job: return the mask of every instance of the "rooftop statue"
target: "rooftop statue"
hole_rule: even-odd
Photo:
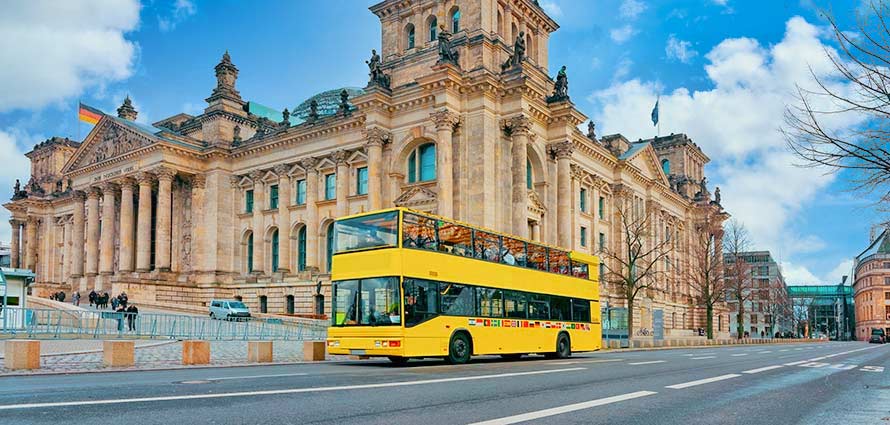
[[[454,49],[451,44],[451,38],[452,34],[448,31],[444,25],[440,25],[440,29],[437,37],[438,41],[439,63],[450,63],[459,66],[458,60],[459,52]]]
[[[375,49],[372,49],[372,54],[370,59],[366,63],[369,68],[369,81],[368,85],[372,86],[376,85],[388,89],[390,84],[389,76],[384,74],[381,67],[381,59]]]
[[[519,67],[525,57],[526,45],[524,31],[520,31],[514,43],[513,52],[505,63],[501,67],[503,71],[513,67]]]
[[[568,90],[568,83],[567,78],[566,67],[564,64],[559,71],[555,82],[553,94],[547,98],[547,102],[555,102],[567,100],[569,99]]]

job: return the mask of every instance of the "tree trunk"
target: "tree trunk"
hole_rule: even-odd
[[[627,322],[628,340],[632,340],[634,335],[633,328],[634,323],[633,312],[633,306],[634,302],[633,298],[629,297],[627,299]]]
[[[738,311],[736,316],[737,320],[737,338],[739,339],[743,338],[744,332],[744,324],[743,320],[744,314],[744,309],[742,300],[737,299],[738,303]]]
[[[714,339],[713,320],[713,305],[709,304],[706,306],[707,334],[707,339]]]

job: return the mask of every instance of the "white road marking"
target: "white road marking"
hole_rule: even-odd
[[[663,360],[658,360],[654,361],[634,362],[628,363],[628,365],[644,365],[651,364],[664,363],[667,361]]]
[[[33,403],[6,405],[0,405],[0,410],[26,409],[71,406],[101,405],[148,402],[241,397],[321,392],[382,388],[422,385],[453,382],[482,380],[544,374],[578,371],[587,369],[582,367],[497,374],[435,379],[340,386],[300,388],[209,394],[180,395],[170,396],[117,399],[91,400],[59,402]]]
[[[757,353],[759,354],[765,354],[772,353],[772,351],[766,350],[765,351],[761,351]]]
[[[624,361],[624,359],[597,359],[595,360],[584,360],[564,361],[554,362],[548,363],[554,365],[562,365],[581,364],[596,363],[600,363],[615,362]]]
[[[690,387],[724,380],[734,378],[742,376],[738,374],[727,374],[723,375],[684,383],[667,386],[665,388],[676,389],[684,389]]]
[[[859,366],[857,365],[836,364],[829,366],[829,368],[839,370],[850,370],[854,369]]]
[[[653,395],[658,393],[651,391],[640,391],[631,393],[563,406],[531,412],[523,414],[474,423],[469,425],[506,425],[518,423],[585,409],[637,398]]]
[[[786,352],[790,350],[787,349],[781,349],[777,351],[781,352]]]
[[[879,373],[884,371],[884,367],[878,366],[864,366],[858,370],[861,370],[859,371],[871,372],[875,372]]]
[[[769,366],[750,370],[744,371],[741,373],[748,374],[753,374],[770,370],[778,369],[784,367],[781,365],[775,365],[773,366]]]
[[[810,362],[799,365],[800,367],[815,368],[819,368],[824,367],[829,365],[828,363],[814,362]]]
[[[711,359],[716,358],[716,356],[705,356],[701,357],[691,357],[692,360]]]
[[[786,366],[794,366],[809,362],[806,360],[802,360],[804,361],[799,361],[783,364]]]
[[[739,354],[732,354],[731,356],[735,357],[746,356],[749,354],[743,353]]]
[[[237,376],[214,378],[205,378],[205,380],[214,381],[228,380],[249,379],[269,378],[274,377],[302,376],[308,375],[308,373],[293,373],[289,374],[277,374],[261,375],[241,376]]]

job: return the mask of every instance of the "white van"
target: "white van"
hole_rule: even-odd
[[[212,300],[210,304],[209,311],[210,317],[214,319],[227,320],[248,320],[251,316],[247,307],[243,302],[235,300]]]

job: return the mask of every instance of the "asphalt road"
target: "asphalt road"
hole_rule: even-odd
[[[516,423],[589,424],[889,424],[890,415],[890,345],[830,342],[805,344],[741,346],[583,354],[564,360],[524,359],[515,362],[483,357],[463,366],[450,366],[437,361],[413,361],[402,367],[376,360],[315,364],[0,378],[0,424],[267,424],[473,424],[502,425]]]

